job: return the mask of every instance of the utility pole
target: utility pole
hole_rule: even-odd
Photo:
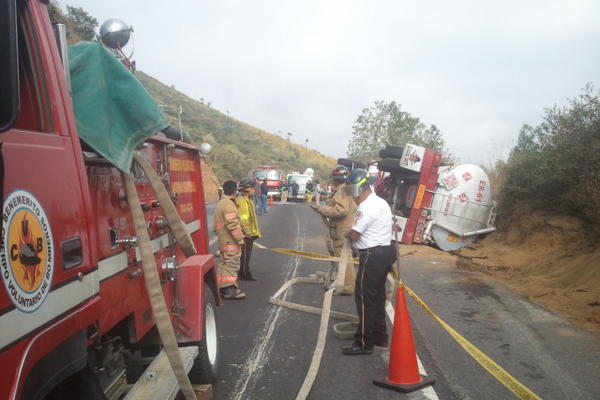
[[[183,132],[181,116],[183,111],[182,106],[183,105],[179,105],[178,112],[178,120],[180,132],[181,137],[180,138],[182,142],[183,140]]]

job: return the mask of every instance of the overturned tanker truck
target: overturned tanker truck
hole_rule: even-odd
[[[483,169],[473,164],[442,165],[442,155],[437,151],[412,144],[407,144],[401,147],[388,145],[379,152],[381,159],[368,165],[370,171],[375,164],[378,170],[377,179],[374,184],[376,193],[388,201],[392,209],[395,220],[394,227],[398,232],[399,241],[403,243],[422,243],[434,245],[445,251],[454,251],[470,244],[482,236],[495,230],[496,203],[492,200],[490,180]]]

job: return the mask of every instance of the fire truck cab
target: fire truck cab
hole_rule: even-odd
[[[251,172],[250,176],[255,180],[257,179],[262,182],[262,181],[266,180],[267,182],[268,191],[267,195],[271,196],[275,199],[281,199],[282,174],[283,175],[282,171],[275,166],[260,166]]]

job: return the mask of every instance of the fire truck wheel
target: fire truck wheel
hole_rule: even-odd
[[[220,354],[218,332],[218,327],[216,315],[216,302],[211,288],[205,283],[204,290],[204,305],[205,309],[204,326],[204,341],[193,343],[199,347],[199,353],[189,373],[190,381],[194,384],[211,384],[215,382],[217,377],[219,365]]]
[[[380,150],[379,155],[382,158],[395,158],[399,159],[402,157],[403,151],[403,147],[399,146],[387,145],[384,149]]]

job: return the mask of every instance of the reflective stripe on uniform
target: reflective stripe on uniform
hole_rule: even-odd
[[[242,228],[237,227],[231,231],[232,236],[237,237],[242,237],[243,235],[241,229]]]
[[[236,219],[237,215],[237,213],[233,212],[229,213],[224,214],[224,218],[228,220],[231,220]]]
[[[244,214],[240,215],[240,218],[243,220],[248,220],[250,217],[251,216],[247,214]]]
[[[237,277],[235,276],[220,276],[218,280],[219,280],[219,283],[230,283],[235,284],[237,281]]]

